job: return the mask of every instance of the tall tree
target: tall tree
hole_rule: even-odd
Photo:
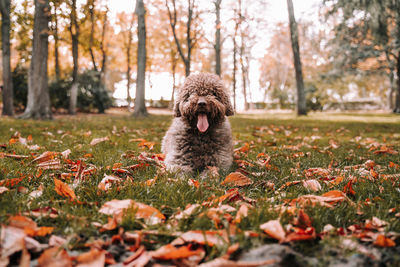
[[[2,0],[0,3],[0,10],[2,19],[1,26],[2,48],[2,56],[3,78],[3,106],[2,115],[12,116],[14,115],[13,98],[13,91],[11,75],[11,70],[10,57],[11,55],[10,50],[10,16],[11,4],[10,0]]]
[[[134,110],[134,116],[139,117],[148,115],[145,104],[145,85],[146,63],[146,35],[145,14],[146,12],[143,0],[137,0],[136,4],[135,13],[137,15],[138,23],[138,39],[137,62],[137,71],[136,92]]]
[[[287,0],[288,11],[289,17],[289,22],[290,32],[292,47],[294,63],[296,80],[297,92],[297,115],[307,115],[306,104],[306,99],[305,95],[303,78],[301,62],[300,55],[298,37],[298,29],[296,21],[294,16],[294,12],[292,0]]]
[[[59,20],[58,16],[59,16],[58,12],[60,4],[60,0],[52,0],[51,2],[53,6],[52,19],[52,23],[51,27],[54,40],[54,59],[56,80],[60,80],[61,75],[60,72],[59,51],[59,43],[60,39],[58,31],[59,25]]]
[[[341,67],[347,67],[346,70],[354,71],[355,67],[359,70],[358,66],[364,62],[373,61],[377,63],[377,70],[382,70],[388,74],[389,84],[389,97],[388,106],[391,106],[393,90],[396,94],[393,110],[394,113],[400,113],[400,79],[398,79],[400,72],[400,1],[396,0],[376,0],[364,1],[350,0],[346,1],[338,0],[323,0],[329,8],[327,13],[328,17],[334,16],[337,23],[334,29],[335,33],[338,37],[330,43],[334,49],[336,62],[339,62]],[[341,17],[336,15],[341,13]]]
[[[198,40],[197,31],[193,27],[193,23],[195,19],[197,19],[198,14],[195,11],[195,0],[187,0],[187,8],[186,31],[186,56],[184,53],[184,49],[182,44],[177,34],[177,26],[178,16],[177,11],[176,0],[172,0],[172,9],[171,11],[169,0],[166,0],[166,6],[168,10],[169,20],[173,35],[177,48],[179,54],[185,66],[185,77],[189,76],[191,71],[191,61],[192,51],[196,44]]]
[[[131,86],[131,51],[133,39],[133,32],[132,32],[134,24],[134,16],[132,16],[130,22],[128,30],[128,34],[125,48],[126,48],[127,72],[126,70],[127,82],[127,97],[128,107],[128,111],[130,111],[131,107],[130,84]]]
[[[215,73],[219,76],[221,76],[221,27],[221,17],[220,19],[221,4],[222,0],[214,0],[216,19],[215,24],[216,22],[215,41],[214,47],[215,51]]]
[[[48,75],[47,70],[48,48],[48,38],[49,30],[48,25],[51,14],[48,0],[34,0],[35,8],[33,35],[32,54],[29,72],[28,87],[27,106],[24,113],[20,118],[46,119],[50,119],[52,118],[48,88]]]
[[[79,42],[79,26],[77,12],[76,0],[71,0],[70,5],[71,10],[70,13],[70,18],[69,31],[71,36],[72,44],[73,69],[72,78],[72,84],[70,89],[69,112],[71,114],[76,114],[76,110],[78,94],[78,72],[79,64],[78,60],[79,54],[78,50]]]

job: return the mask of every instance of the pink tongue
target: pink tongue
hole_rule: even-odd
[[[197,127],[200,132],[205,132],[208,128],[209,126],[207,118],[207,115],[203,114],[199,114],[198,116]]]

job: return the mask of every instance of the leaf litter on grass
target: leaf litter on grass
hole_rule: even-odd
[[[398,195],[400,173],[397,138],[393,137],[389,143],[376,137],[350,136],[350,131],[343,127],[328,131],[318,128],[318,135],[304,136],[301,127],[266,125],[254,128],[253,134],[237,138],[234,169],[226,174],[210,168],[213,178],[187,177],[185,181],[166,171],[163,162],[164,156],[157,151],[162,131],[145,136],[151,128],[132,130],[125,126],[113,126],[109,133],[98,132],[92,128],[82,128],[83,135],[60,131],[52,133],[51,128],[41,129],[25,138],[17,132],[1,147],[0,160],[4,160],[3,168],[19,166],[18,172],[14,169],[0,181],[0,198],[6,199],[17,193],[20,208],[13,213],[3,214],[1,242],[2,246],[1,264],[16,260],[15,253],[20,253],[19,264],[36,258],[41,266],[50,266],[55,260],[64,266],[99,266],[122,263],[126,266],[144,266],[150,263],[162,263],[183,266],[258,266],[275,263],[270,260],[247,262],[235,262],[237,254],[263,242],[278,242],[287,246],[339,237],[356,239],[361,244],[378,248],[396,248],[400,230],[396,224],[400,210]],[[375,208],[379,201],[387,201],[387,214]],[[58,141],[50,146],[40,140],[39,135]],[[81,141],[81,137],[88,138],[93,135],[106,137],[93,138],[89,144]],[[333,214],[338,217],[321,218],[320,214]],[[349,221],[340,221],[341,216],[353,216]],[[128,143],[137,143],[132,146],[135,150],[127,150]],[[38,145],[33,150],[30,144],[34,139]],[[107,146],[115,147],[115,151],[102,150]],[[84,222],[82,230],[73,229]],[[357,215],[349,215],[350,210],[357,211]],[[91,231],[87,237],[83,229]]]

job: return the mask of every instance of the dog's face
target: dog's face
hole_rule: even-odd
[[[179,90],[175,104],[174,111],[175,116],[178,117],[182,116],[187,123],[193,128],[197,128],[201,132],[206,132],[209,128],[219,124],[225,120],[225,116],[229,116],[233,115],[233,110],[228,93],[221,80],[217,75],[204,73],[193,74],[186,78],[183,88]]]

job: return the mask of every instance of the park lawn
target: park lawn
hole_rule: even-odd
[[[73,257],[95,247],[105,253],[107,263],[123,261],[138,249],[138,241],[148,251],[153,251],[172,242],[182,234],[194,230],[204,230],[203,234],[188,242],[174,243],[174,248],[184,247],[195,255],[197,261],[206,262],[225,255],[234,261],[242,253],[265,244],[282,243],[322,265],[350,255],[363,255],[373,261],[395,266],[399,262],[400,204],[400,116],[380,114],[332,114],[316,113],[306,117],[297,118],[290,114],[237,115],[230,118],[235,144],[235,163],[229,171],[218,173],[203,179],[198,175],[183,178],[165,171],[162,164],[161,141],[171,121],[171,116],[152,115],[145,119],[114,115],[92,115],[73,117],[59,117],[52,121],[35,121],[0,118],[0,186],[5,191],[0,194],[0,221],[3,230],[30,226],[23,232],[43,244],[48,244],[53,235],[66,239],[62,246],[75,264],[81,260]],[[151,214],[144,215],[137,203],[118,215],[98,212],[104,204],[114,199],[123,200],[131,199],[157,209]],[[101,186],[100,182],[107,174],[119,181]],[[235,174],[232,183],[221,183],[231,172],[241,172],[245,177]],[[18,263],[23,253],[18,249],[9,259],[14,264]],[[31,260],[36,260],[43,252],[44,247],[35,251],[30,248]],[[152,261],[171,259],[165,256],[153,257]],[[38,210],[51,210],[54,214],[43,213],[38,216]],[[43,160],[37,157],[47,151],[59,153],[47,153]],[[180,212],[191,207],[196,207],[185,215]],[[68,149],[72,152],[67,157],[60,154]],[[244,185],[238,186],[237,178],[242,178]],[[173,261],[182,263],[184,256]],[[215,241],[203,241],[206,236]]]

